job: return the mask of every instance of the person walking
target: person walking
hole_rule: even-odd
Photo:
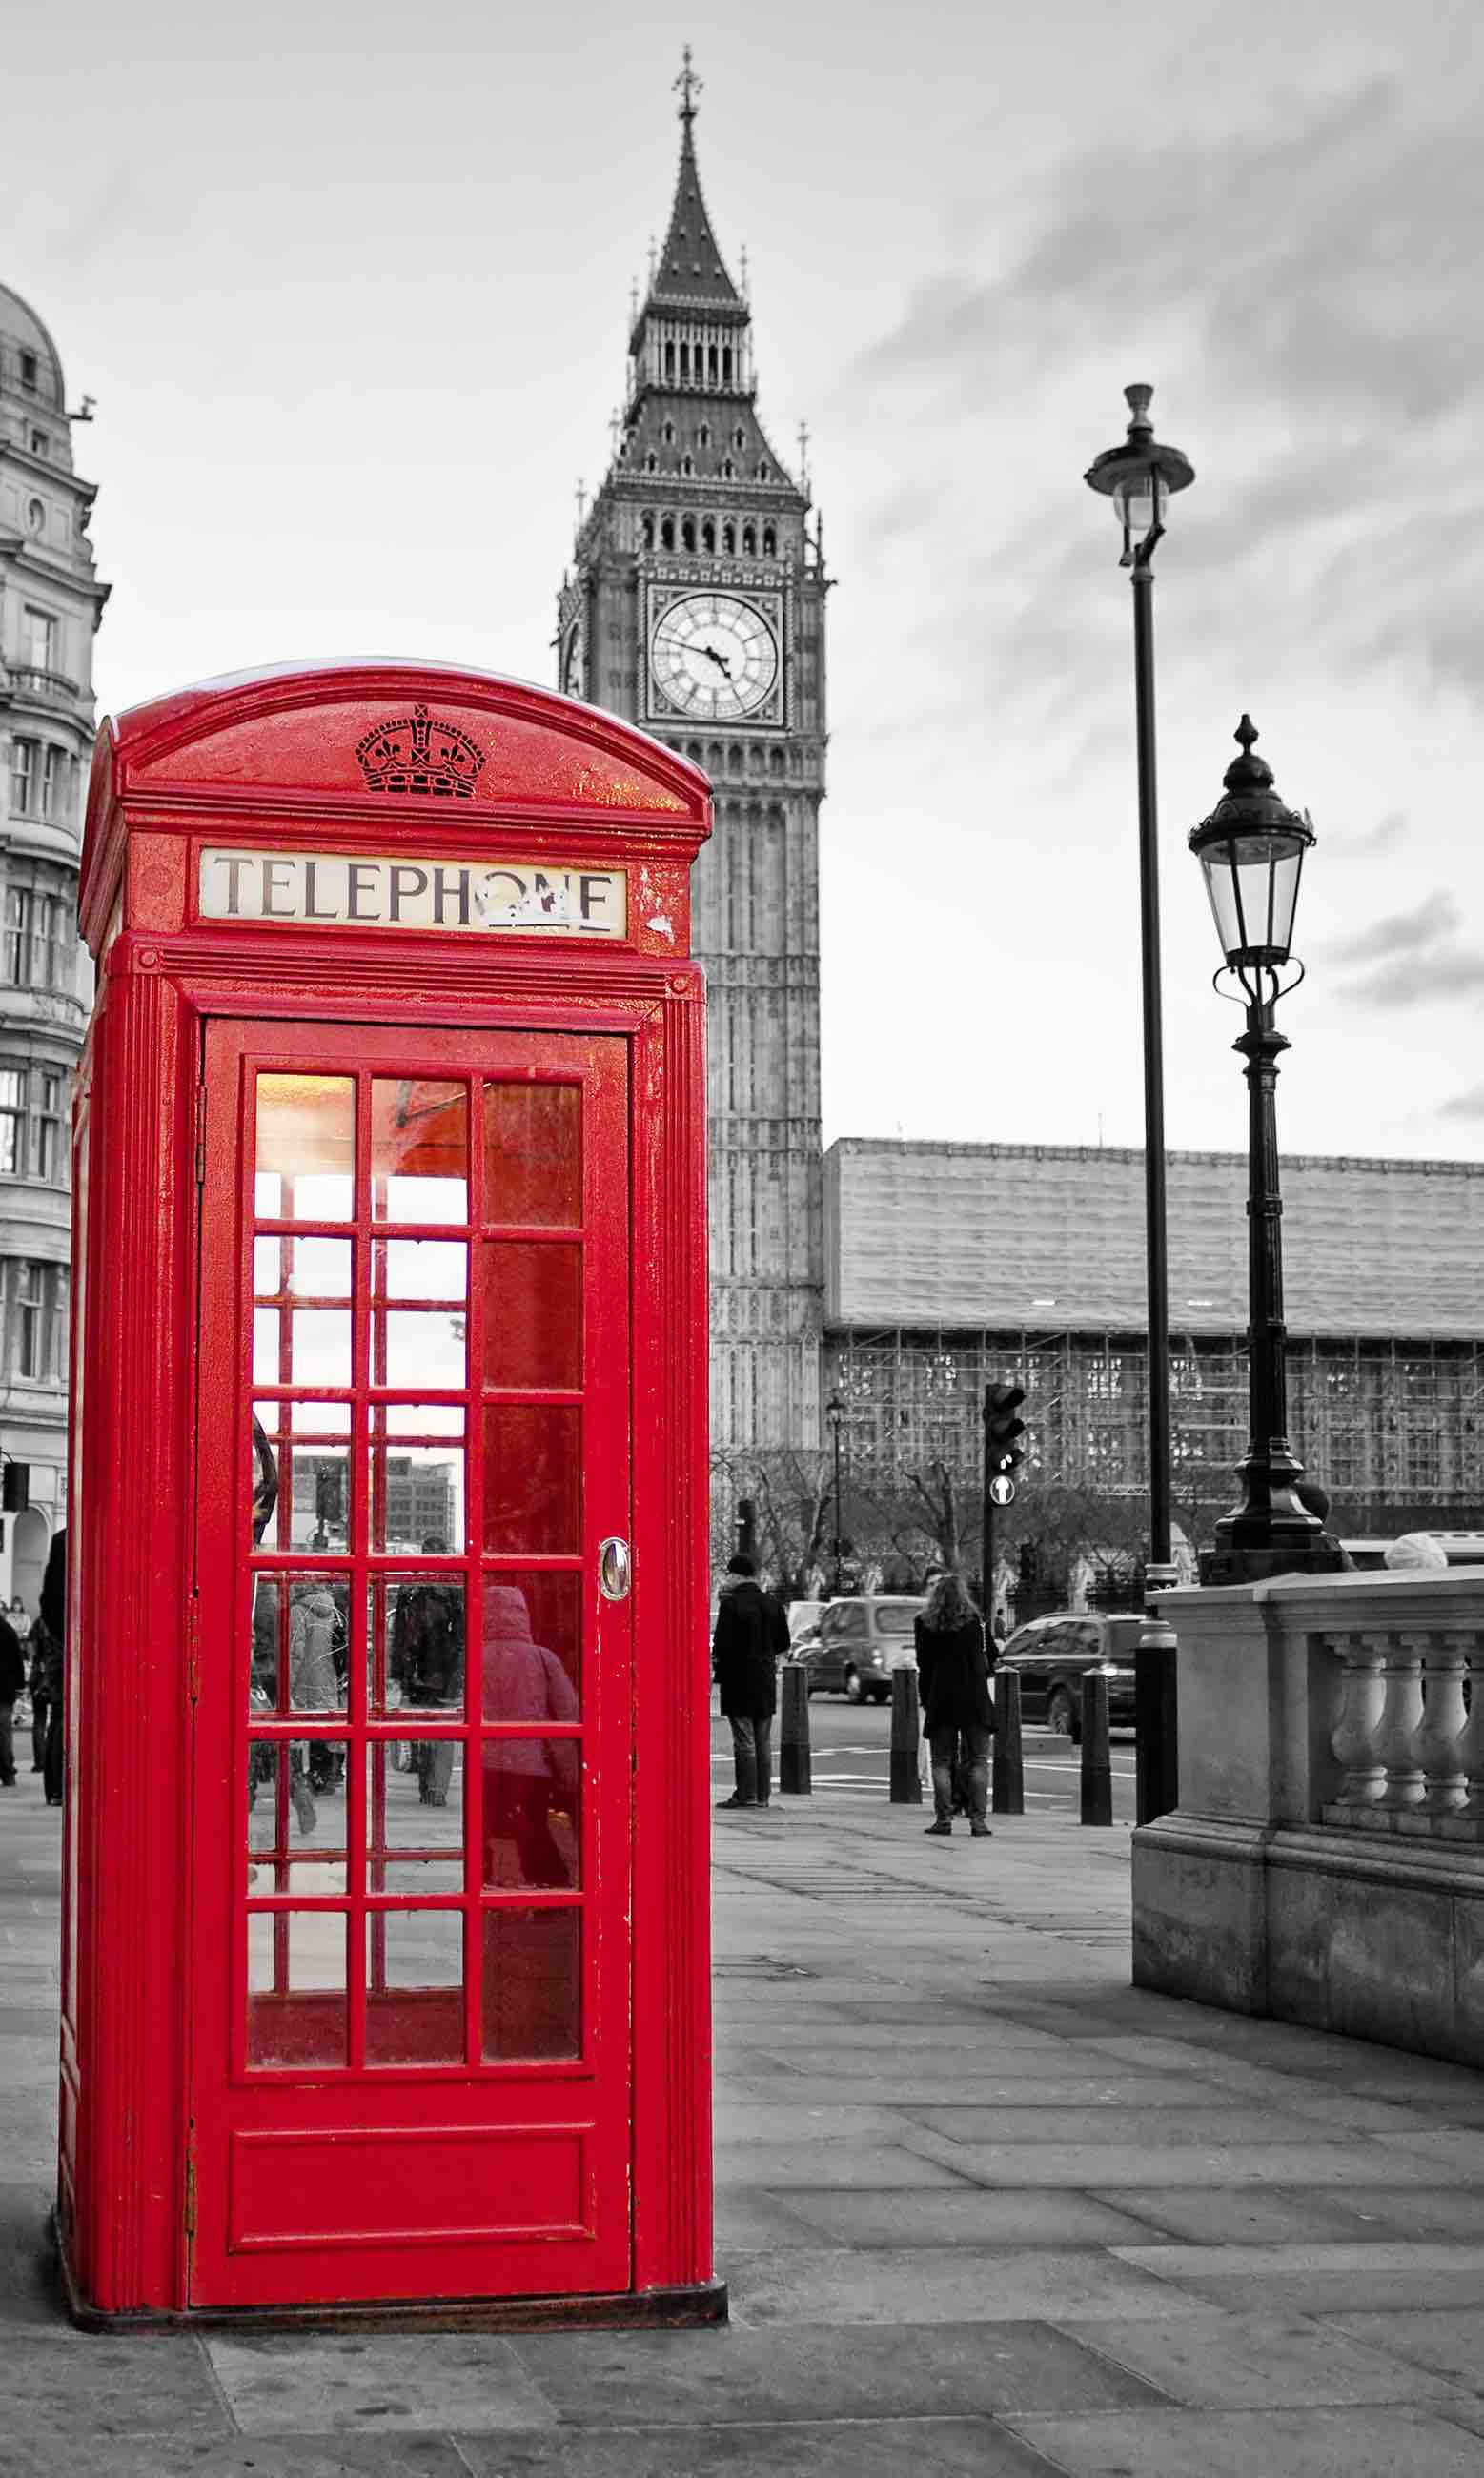
[[[29,1656],[29,1682],[32,1709],[32,1729],[33,1773],[43,1773],[50,1703],[46,1682],[46,1654],[47,1631],[43,1620],[38,1616],[32,1625],[27,1641]]]
[[[14,1786],[16,1778],[13,1721],[14,1705],[26,1682],[26,1667],[21,1640],[7,1616],[0,1612],[0,1786]]]
[[[772,1718],[776,1706],[776,1664],[791,1649],[788,1620],[781,1604],[756,1581],[754,1560],[741,1554],[730,1560],[720,1594],[713,1643],[713,1674],[720,1691],[720,1709],[731,1726],[736,1787],[731,1796],[717,1803],[725,1809],[766,1808],[770,1804]]]
[[[913,1622],[925,1732],[930,1746],[935,1819],[926,1832],[938,1836],[951,1835],[954,1794],[954,1765],[962,1739],[970,1828],[973,1837],[988,1837],[991,1832],[987,1817],[990,1746],[994,1721],[983,1624],[957,1573],[945,1573],[933,1581],[925,1611]]]
[[[64,1691],[66,1638],[66,1529],[55,1532],[49,1550],[40,1594],[40,1616],[45,1631],[43,1665],[44,1689],[48,1698],[48,1720],[43,1764],[46,1804],[61,1808],[63,1801],[64,1760]]]

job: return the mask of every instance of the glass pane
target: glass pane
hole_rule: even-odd
[[[511,1082],[488,1085],[485,1094],[485,1220],[494,1224],[573,1227],[582,1224],[581,1086]]]
[[[483,1750],[483,1881],[486,1888],[528,1887],[553,1890],[579,1885],[580,1743],[573,1739],[514,1738],[486,1739]]]
[[[579,1719],[578,1692],[582,1578],[575,1573],[487,1576],[483,1588],[481,1710],[486,1721],[509,1722]]]
[[[307,1386],[349,1386],[352,1380],[352,1330],[350,1310],[314,1308],[284,1311],[259,1306],[254,1309],[253,1381],[260,1384],[288,1384],[295,1382]]]
[[[347,1241],[292,1235],[277,1235],[257,1239],[254,1245],[254,1289],[260,1302],[287,1297],[298,1300],[312,1299],[320,1304],[351,1298],[351,1244]]]
[[[463,1303],[467,1298],[467,1249],[463,1241],[411,1240],[377,1240],[372,1249],[374,1296],[391,1301],[438,1302],[452,1304]]]
[[[461,1307],[457,1312],[375,1306],[372,1310],[371,1382],[377,1385],[463,1389],[466,1382],[466,1315]]]
[[[462,2063],[465,2054],[464,2003],[464,1911],[409,1909],[379,1912],[367,1917],[366,2060],[368,2063]]]
[[[461,1893],[464,1888],[464,1750],[451,1744],[380,1742],[366,1749],[367,1891],[372,1892]],[[441,1804],[428,1795],[440,1772],[447,1774]]]
[[[525,1909],[501,1907],[483,1913],[482,1993],[482,2043],[486,2061],[524,2058],[575,2058],[580,2054],[582,2025],[580,1912],[574,1909]]]
[[[257,1085],[256,1211],[264,1218],[342,1222],[352,1219],[354,1157],[354,1086],[351,1078],[289,1075],[260,1075]]]
[[[503,1404],[485,1408],[484,1547],[489,1553],[538,1554],[575,1554],[581,1546],[580,1410],[574,1406]]]
[[[349,1445],[341,1439],[349,1425],[348,1406],[260,1402],[256,1404],[253,1430],[254,1453],[248,1469],[253,1492],[254,1538],[269,1550],[308,1549],[345,1551],[349,1535]]]
[[[467,1112],[465,1088],[460,1083],[375,1079],[371,1089],[371,1173],[374,1220],[455,1224],[467,1219]]]
[[[368,1588],[368,1708],[375,1717],[410,1708],[421,1710],[463,1709],[465,1650],[465,1586],[460,1577],[421,1574],[373,1579]]]
[[[285,1577],[261,1575],[250,1579],[252,1650],[248,1717],[293,1711],[326,1711],[344,1707],[348,1656],[349,1583],[344,1577],[303,1575]]]
[[[249,1893],[310,1896],[343,1896],[347,1889],[343,1783],[346,1748],[343,1742],[316,1742],[312,1749],[303,1742],[250,1740],[247,1758],[248,1884]],[[337,1787],[316,1793],[311,1785],[310,1762],[315,1762],[320,1780],[337,1782]]]
[[[374,1405],[371,1412],[372,1436],[369,1452],[369,1514],[371,1549],[395,1554],[462,1555],[465,1539],[465,1457],[462,1441],[464,1414],[461,1406]]]
[[[342,1912],[280,1911],[275,1913],[252,1912],[248,1918],[247,2062],[259,2066],[342,2066],[347,2062],[346,1919]]]
[[[582,1383],[582,1251],[578,1244],[499,1241],[487,1243],[483,1252],[485,1322],[484,1380],[487,1385],[507,1388],[576,1388]]]

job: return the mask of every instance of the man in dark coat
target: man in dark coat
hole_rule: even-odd
[[[732,1557],[720,1593],[713,1645],[713,1674],[720,1691],[720,1709],[731,1725],[736,1783],[733,1794],[717,1804],[726,1808],[767,1808],[770,1799],[771,1728],[776,1702],[776,1662],[790,1648],[789,1625],[781,1604],[756,1582],[753,1559],[742,1555]]]
[[[0,1614],[0,1786],[13,1786],[16,1779],[13,1728],[13,1706],[25,1683],[26,1672],[24,1654],[20,1639],[7,1618]]]
[[[53,1535],[41,1589],[40,1615],[46,1630],[46,1678],[49,1702],[47,1735],[44,1757],[44,1788],[48,1806],[63,1806],[64,1768],[64,1660],[66,1631],[66,1532],[64,1528]]]

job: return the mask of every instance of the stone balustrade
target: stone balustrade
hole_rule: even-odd
[[[1160,1596],[1178,1639],[1179,1808],[1133,1836],[1135,1982],[1239,2010],[1265,2012],[1484,2064],[1484,1569],[1280,1578],[1267,1583]]]

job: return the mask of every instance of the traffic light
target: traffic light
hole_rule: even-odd
[[[747,1497],[738,1500],[736,1523],[737,1554],[752,1557],[756,1556],[756,1516],[755,1502]]]
[[[0,1503],[6,1512],[20,1512],[29,1507],[29,1464],[8,1456],[4,1463],[3,1479],[0,1482]]]
[[[1017,1441],[1024,1434],[1024,1422],[1015,1414],[1025,1398],[1023,1387],[999,1381],[986,1386],[984,1409],[987,1470],[993,1475],[1009,1474],[1022,1459],[1022,1450]]]

